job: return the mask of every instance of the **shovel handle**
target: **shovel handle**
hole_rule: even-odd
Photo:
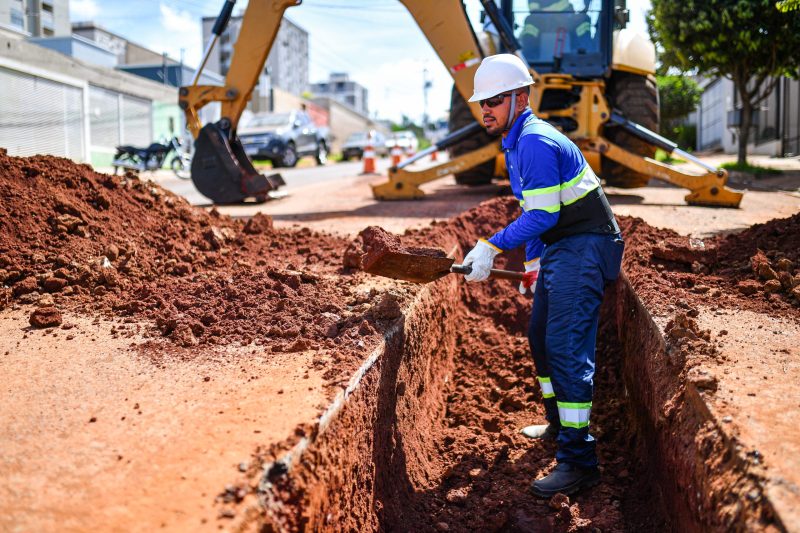
[[[522,281],[523,279],[524,273],[520,272],[497,269],[490,269],[490,278],[501,279],[505,279],[517,281]],[[471,266],[465,266],[458,264],[453,264],[451,267],[451,272],[465,275],[471,273],[472,269]]]

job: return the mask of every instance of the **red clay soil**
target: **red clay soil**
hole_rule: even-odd
[[[698,305],[706,305],[713,308],[746,309],[769,315],[800,318],[800,218],[799,214],[757,225],[741,233],[703,240],[682,236],[670,230],[653,228],[639,218],[621,217],[620,224],[626,243],[626,249],[623,267],[638,294],[660,310],[670,312],[681,309],[691,315]]]
[[[191,207],[185,200],[132,174],[113,176],[94,172],[89,166],[50,156],[17,158],[0,151],[0,297],[0,307],[30,303],[47,308],[31,314],[31,324],[37,327],[57,326],[59,309],[130,318],[130,328],[117,330],[119,336],[128,336],[143,323],[153,342],[140,349],[155,361],[169,352],[184,359],[196,356],[196,345],[256,344],[261,352],[297,352],[311,349],[332,362],[327,376],[331,383],[347,378],[358,365],[369,344],[378,343],[378,333],[392,318],[371,309],[383,298],[376,293],[362,294],[355,289],[359,276],[344,273],[340,256],[348,242],[334,236],[305,229],[295,231],[275,230],[269,217],[259,214],[246,223]],[[404,298],[399,292],[388,299]]]
[[[117,177],[96,173],[88,166],[53,157],[13,158],[0,151],[0,307],[37,303],[30,320],[37,327],[56,323],[59,309],[128,317],[135,328],[143,319],[153,343],[142,351],[156,361],[167,353],[191,359],[198,345],[255,344],[260,352],[316,351],[332,385],[350,376],[417,289],[399,282],[392,293],[359,293],[355,287],[363,275],[351,269],[369,250],[369,239],[341,258],[349,242],[311,230],[283,231],[273,229],[269,217],[259,216],[247,223],[191,208],[184,200],[132,175]],[[381,502],[383,527],[413,531],[497,531],[664,530],[665,523],[644,464],[635,459],[636,442],[619,368],[619,351],[610,325],[604,325],[599,340],[596,404],[592,422],[604,471],[602,485],[573,499],[536,500],[527,493],[529,481],[549,470],[554,452],[552,444],[532,443],[517,434],[520,426],[543,421],[539,394],[525,336],[531,300],[518,294],[515,285],[503,280],[462,285],[464,308],[454,319],[463,324],[455,359],[457,370],[447,389],[448,409],[435,440],[442,477],[434,486],[407,494],[402,500]],[[627,217],[620,221],[626,240],[625,270],[633,286],[656,306],[676,316],[668,329],[686,349],[714,356],[713,344],[690,320],[699,303],[798,317],[798,216],[756,227],[740,235],[698,243]],[[406,235],[401,246],[469,250],[479,237],[487,237],[517,215],[519,205],[511,198],[488,201],[458,217]],[[520,270],[522,259],[518,251],[498,257],[496,267]],[[390,240],[377,243],[389,247],[401,245]]]
[[[343,261],[345,268],[355,268],[369,271],[372,266],[387,253],[394,253],[438,258],[446,257],[447,253],[439,248],[407,246],[402,245],[399,237],[377,226],[369,226],[360,232],[344,253]]]

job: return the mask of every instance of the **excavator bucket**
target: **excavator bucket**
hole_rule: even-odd
[[[242,203],[249,198],[262,202],[269,198],[269,193],[286,184],[280,174],[265,175],[258,173],[245,153],[240,141],[234,134],[232,140],[218,124],[209,123],[201,129],[195,143],[195,154],[192,161],[191,172],[192,181],[199,192],[217,204],[231,204]]]

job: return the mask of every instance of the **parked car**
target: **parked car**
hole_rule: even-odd
[[[246,154],[252,159],[266,159],[271,161],[274,167],[294,167],[299,158],[305,156],[314,156],[318,164],[323,165],[327,162],[329,129],[317,127],[306,112],[301,110],[294,110],[289,112],[257,114],[249,122],[239,129],[238,133]]]
[[[406,130],[393,132],[391,138],[387,140],[387,147],[390,149],[396,146],[402,149],[404,153],[413,152],[417,152],[419,143],[417,137],[412,131]]]
[[[362,159],[364,150],[367,145],[369,132],[362,131],[351,134],[347,139],[342,146],[342,159],[346,161],[352,158]],[[386,144],[386,136],[383,134],[374,130],[371,144],[377,156],[383,157],[388,155],[388,150]]]

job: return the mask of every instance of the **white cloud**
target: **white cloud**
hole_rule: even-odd
[[[408,58],[400,60],[370,65],[369,70],[352,73],[351,78],[367,87],[369,91],[369,106],[371,112],[378,112],[379,117],[399,122],[404,114],[417,123],[424,113],[423,70],[428,69],[428,79],[433,83],[428,93],[427,113],[431,120],[436,119],[446,114],[449,108],[451,91],[453,83],[452,78],[442,64],[437,61]]]
[[[160,16],[159,20],[160,25],[155,34],[146,39],[145,44],[158,52],[166,52],[175,59],[179,59],[183,49],[185,63],[192,65],[199,64],[202,54],[202,32],[200,18],[195,14],[172,6],[165,2],[159,2],[159,9]]]
[[[96,0],[72,0],[69,4],[70,18],[77,21],[88,21],[96,18],[100,11],[99,7]]]

